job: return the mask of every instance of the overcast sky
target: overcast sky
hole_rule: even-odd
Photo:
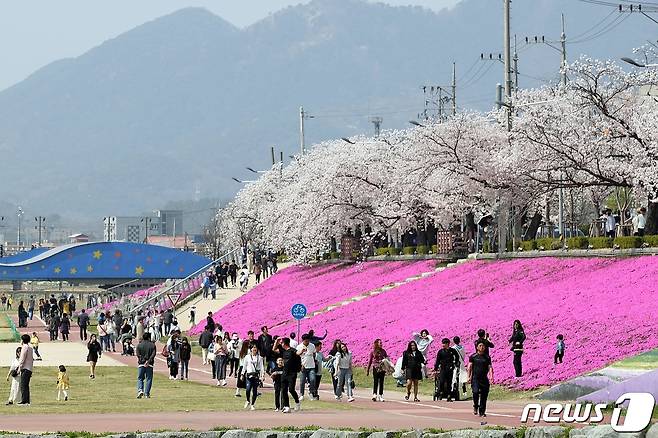
[[[286,6],[308,2],[308,0],[21,0],[1,2],[0,10],[0,90],[12,85],[46,64],[58,59],[77,56],[108,39],[118,35],[145,22],[185,7],[194,6],[204,7],[234,24],[242,28]],[[456,4],[459,0],[387,0],[386,3],[397,5],[421,5],[436,10]]]

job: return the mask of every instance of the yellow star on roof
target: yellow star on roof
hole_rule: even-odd
[[[93,272],[93,266],[89,265],[88,267],[87,265],[87,272]]]
[[[75,275],[77,273],[77,269],[75,268],[71,268],[69,272],[71,273],[69,274]]]
[[[54,271],[57,275],[58,274],[61,272],[61,268],[57,267],[54,269]]]
[[[102,257],[102,252],[99,250],[97,250],[93,252],[93,258],[98,260],[99,259]]]
[[[144,272],[144,268],[142,266],[138,266],[137,268],[136,266],[135,273],[136,275],[140,275],[141,276]]]

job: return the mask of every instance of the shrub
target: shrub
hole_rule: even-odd
[[[436,245],[432,245],[431,250],[433,254],[437,254],[438,250],[438,245],[434,244]]]
[[[589,241],[587,237],[584,237],[581,236],[577,237],[567,238],[567,244],[570,249],[587,249],[589,244]]]
[[[647,243],[650,247],[658,247],[658,235],[647,235],[643,237],[643,241]]]
[[[428,254],[429,250],[429,247],[426,245],[418,245],[416,248],[417,255],[418,254]]]
[[[642,247],[643,241],[642,237],[634,236],[621,236],[614,239],[614,244],[619,246],[619,248],[623,249],[634,248],[638,248]]]
[[[413,255],[416,251],[416,247],[413,246],[403,247],[403,254],[406,255]]]
[[[593,237],[595,238],[590,238],[588,239],[589,243],[593,248],[594,249],[611,248],[613,247],[613,239],[608,237]]]
[[[285,254],[279,254],[277,257],[277,263],[284,263],[288,261],[288,256]]]
[[[519,245],[523,250],[524,251],[529,251],[537,249],[537,244],[535,240],[530,240],[528,241],[521,241]]]
[[[392,253],[390,248],[386,247],[381,247],[383,248],[376,248],[375,253],[378,256],[387,255],[391,255]]]
[[[330,252],[330,256],[329,254],[330,259],[339,259],[341,254],[340,252]]]
[[[537,249],[542,246],[545,250],[552,250],[561,249],[562,247],[562,243],[559,239],[549,238],[539,238],[541,239],[536,239],[536,245]]]

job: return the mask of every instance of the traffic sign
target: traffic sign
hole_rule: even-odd
[[[307,313],[307,309],[305,305],[303,304],[297,303],[299,304],[294,304],[291,309],[291,314],[294,319],[299,320],[303,319],[306,315]]]

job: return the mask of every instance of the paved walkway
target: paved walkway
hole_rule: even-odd
[[[58,366],[62,364],[66,366],[88,366],[87,357],[87,347],[79,341],[78,327],[76,326],[71,328],[70,341],[66,342],[61,341],[61,334],[60,340],[51,342],[49,333],[46,329],[43,321],[35,315],[34,319],[28,322],[28,327],[18,329],[21,334],[28,333],[37,332],[40,339],[39,352],[44,360],[34,362],[35,366]],[[0,367],[9,367],[16,349],[21,343],[0,343]],[[126,366],[122,362],[117,360],[118,354],[103,354],[98,363],[101,366]],[[12,313],[10,316],[18,328],[18,319],[16,314]]]

